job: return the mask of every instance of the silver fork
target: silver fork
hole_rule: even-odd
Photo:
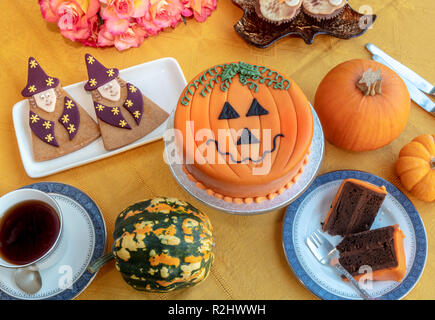
[[[338,258],[338,250],[324,237],[320,231],[315,232],[311,236],[307,237],[306,242],[310,250],[319,262],[326,265],[330,265],[334,267],[339,274],[345,276],[353,285],[358,291],[361,296],[364,300],[374,300],[374,298],[371,298],[367,291],[360,287],[359,283],[355,280],[351,274],[339,263]]]

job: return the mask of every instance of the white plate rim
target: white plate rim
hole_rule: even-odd
[[[427,260],[427,237],[423,221],[415,207],[405,194],[404,194],[393,184],[382,178],[367,172],[356,170],[337,170],[318,176],[305,193],[289,206],[284,217],[282,229],[282,243],[285,256],[288,263],[291,269],[301,283],[313,294],[319,298],[327,300],[345,300],[344,298],[328,291],[317,284],[304,269],[297,257],[293,243],[293,223],[299,207],[308,195],[321,185],[332,181],[353,178],[363,180],[372,183],[385,186],[387,190],[403,207],[406,211],[411,221],[416,237],[416,252],[414,262],[409,272],[399,285],[389,292],[376,299],[387,300],[399,300],[406,296],[415,286],[421,277]]]

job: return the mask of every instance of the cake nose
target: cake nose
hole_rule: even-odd
[[[253,134],[252,133],[248,128],[244,128],[242,133],[240,137],[237,142],[237,145],[248,144],[258,144],[259,142],[258,138]]]

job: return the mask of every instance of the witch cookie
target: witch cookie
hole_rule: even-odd
[[[96,123],[79,104],[62,89],[59,79],[47,75],[36,60],[31,56],[28,61],[28,79],[27,84],[22,91],[22,95],[28,99],[30,105],[28,119],[29,117],[29,124],[32,134],[32,143],[34,160],[38,162],[56,158],[80,149],[89,144],[100,136],[100,132]]]
[[[129,144],[145,136],[163,123],[169,117],[168,113],[142,94],[142,93],[134,84],[128,83],[119,77],[119,70],[115,68],[106,68],[90,54],[85,54],[85,60],[89,79],[85,85],[85,90],[91,92],[95,110],[103,140],[104,146],[107,150],[112,150]]]

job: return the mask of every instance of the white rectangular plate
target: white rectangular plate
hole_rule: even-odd
[[[27,98],[17,103],[13,108],[13,120],[19,149],[24,168],[29,177],[38,178],[50,175],[118,154],[162,138],[167,125],[166,121],[146,136],[124,147],[110,151],[105,150],[101,137],[87,146],[74,152],[58,158],[41,162],[34,161],[32,149],[31,132],[28,121],[29,104]],[[163,58],[125,69],[120,71],[120,77],[136,86],[149,98],[170,114],[176,106],[179,98],[187,83],[178,62],[172,58]],[[96,120],[92,99],[90,94],[84,90],[84,81],[63,88],[76,101]]]

